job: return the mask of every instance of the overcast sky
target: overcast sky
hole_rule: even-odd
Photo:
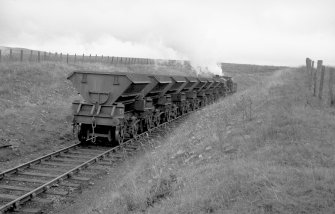
[[[0,0],[0,46],[9,46],[30,48],[48,51],[70,53],[138,57],[181,59],[191,60],[195,65],[206,65],[214,69],[216,62],[231,62],[251,64],[265,64],[294,66],[303,64],[306,56],[316,59],[323,59],[326,64],[335,65],[335,0],[329,0],[243,0],[205,0],[201,1],[191,0],[94,0]]]

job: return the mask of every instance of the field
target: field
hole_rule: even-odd
[[[59,211],[59,213],[333,213],[335,209],[334,196],[334,146],[335,110],[326,106],[316,98],[312,97],[307,85],[308,77],[303,68],[287,68],[279,70],[251,72],[246,71],[234,72],[235,79],[239,84],[246,83],[245,87],[236,94],[193,114],[179,127],[175,129],[166,137],[150,142],[155,146],[138,157],[131,158],[123,164],[121,168],[100,182],[97,188],[86,191],[77,203]]]
[[[114,169],[92,188],[86,190],[74,203],[53,211],[53,213],[283,213],[332,213],[335,209],[334,167],[335,111],[314,97],[307,86],[308,76],[303,68],[290,68],[270,69],[266,67],[254,69],[235,69],[231,67],[224,72],[234,77],[238,84],[239,90],[237,94],[226,98],[191,115],[186,121],[163,138],[150,142],[155,146],[126,161],[118,168]],[[0,96],[1,118],[0,132],[2,146],[8,143],[15,146],[0,149],[2,168],[7,167],[74,142],[71,132],[71,119],[70,102],[78,97],[66,78],[71,70],[84,68],[97,70],[114,69],[122,71],[135,70],[139,72],[183,72],[179,69],[143,67],[130,68],[126,67],[109,67],[100,64],[68,65],[51,63],[31,64],[0,64],[1,80]]]
[[[0,161],[4,163],[0,165],[0,170],[19,163],[25,160],[30,159],[64,146],[69,145],[74,143],[74,139],[72,132],[72,119],[71,104],[74,99],[80,99],[70,82],[66,78],[71,72],[77,69],[92,70],[101,71],[102,70],[126,72],[148,73],[171,74],[187,74],[194,75],[193,71],[182,66],[176,67],[140,65],[113,65],[97,63],[74,64],[70,64],[50,62],[32,63],[8,62],[2,62],[0,65],[0,130]]]

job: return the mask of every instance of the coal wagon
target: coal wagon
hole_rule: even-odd
[[[75,71],[67,77],[71,82],[83,99],[83,101],[74,101],[72,107],[74,118],[74,126],[78,131],[78,138],[82,143],[102,141],[107,141],[110,145],[121,144],[124,140],[136,137],[137,135],[153,128],[164,122],[168,122],[182,115],[208,105],[218,99],[236,91],[236,85],[230,77],[215,76],[211,78],[188,76],[173,76],[141,74],[113,72],[79,71]]]

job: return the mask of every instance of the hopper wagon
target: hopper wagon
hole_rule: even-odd
[[[182,115],[197,109],[215,101],[220,97],[224,97],[228,93],[236,92],[236,85],[231,78],[218,76],[211,78],[188,76],[174,76],[142,74],[115,72],[74,71],[67,77],[71,82],[83,99],[83,101],[74,101],[72,105],[74,119],[73,125],[77,129],[78,137],[81,143],[107,141],[110,145],[121,144],[124,140],[136,137],[137,135],[153,128],[164,122],[168,122]]]

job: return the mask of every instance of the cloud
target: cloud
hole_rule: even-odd
[[[291,1],[287,0],[277,1],[267,1],[263,0],[245,1],[240,0],[228,1],[211,0],[203,1],[179,0],[162,1],[156,0],[115,0],[111,1],[103,0],[92,1],[78,0],[34,0],[30,1],[18,0],[0,0],[0,45],[18,46],[49,51],[141,57],[183,59],[189,59],[196,65],[206,66],[218,72],[216,65],[217,61],[244,63],[284,65],[296,65],[303,64],[305,57],[321,58],[330,64],[335,64],[335,14],[332,10],[335,5],[332,1],[325,0],[315,1]]]

